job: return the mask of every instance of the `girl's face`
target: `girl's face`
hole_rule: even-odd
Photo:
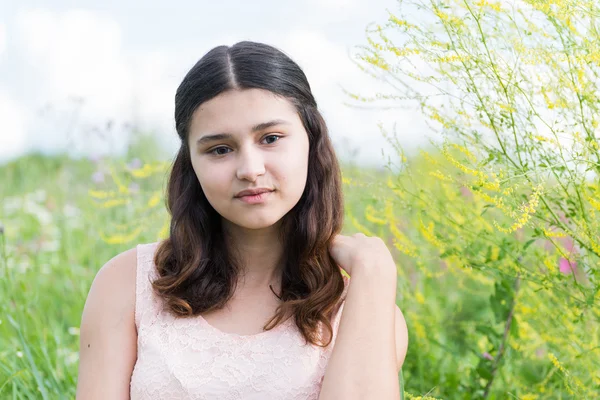
[[[212,207],[224,218],[235,225],[249,229],[259,229],[273,226],[298,203],[306,185],[308,165],[309,142],[307,133],[294,106],[287,100],[261,89],[229,90],[200,105],[193,114],[190,126],[189,143],[191,163],[204,193]],[[236,197],[242,190],[265,188],[273,191],[254,199]]]

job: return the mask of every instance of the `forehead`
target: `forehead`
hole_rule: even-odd
[[[292,124],[301,123],[296,109],[289,100],[262,89],[246,89],[244,90],[230,90],[222,93],[210,100],[203,103],[194,111],[190,127],[190,135],[196,136],[215,131],[225,131],[232,132],[238,130],[249,130],[257,124],[276,119],[281,119],[291,122]]]

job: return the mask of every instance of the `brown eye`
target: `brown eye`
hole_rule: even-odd
[[[273,137],[278,139],[281,137],[277,135],[269,135],[265,137],[265,139],[267,138],[271,138],[269,137],[273,138]],[[276,141],[278,140],[276,140],[270,143],[267,144],[271,144],[275,142]]]
[[[221,146],[219,147],[217,147],[207,152],[209,154],[211,154],[216,156],[223,155],[228,154],[226,153],[218,153],[218,150],[224,149],[228,149],[227,147]]]

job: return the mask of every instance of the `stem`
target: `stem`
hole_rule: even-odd
[[[498,370],[498,365],[504,353],[505,348],[513,318],[514,314],[514,309],[516,302],[516,296],[519,289],[520,279],[519,275],[515,280],[514,287],[514,292],[515,292],[509,313],[505,325],[502,341],[497,355],[494,360],[491,374],[492,376],[488,382],[486,386],[484,391],[483,398],[485,399],[489,396],[490,390]]]

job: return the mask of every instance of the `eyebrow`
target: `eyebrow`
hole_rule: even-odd
[[[267,129],[274,126],[281,125],[291,125],[288,121],[281,119],[275,119],[267,122],[260,123],[252,127],[251,132],[253,133]],[[213,141],[229,139],[233,137],[230,133],[218,133],[217,134],[207,135],[203,136],[197,140],[196,144],[199,146]]]

